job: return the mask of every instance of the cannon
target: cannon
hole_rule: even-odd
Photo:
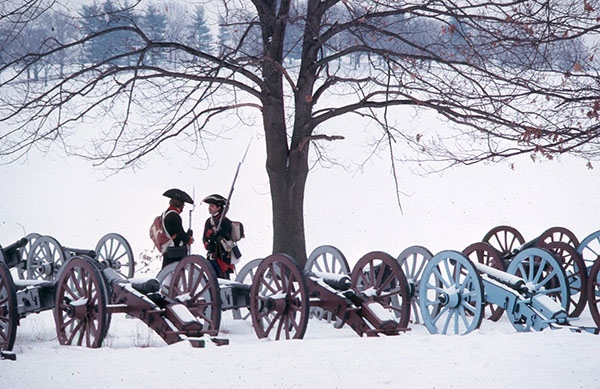
[[[329,245],[322,245],[314,249],[308,257],[304,269],[305,271],[315,273],[325,273],[343,275],[350,275],[350,267],[343,253],[336,247]],[[313,317],[320,320],[323,319],[331,322],[335,317],[334,313],[314,305],[309,308],[309,317]],[[335,324],[340,326],[340,323]]]
[[[303,339],[307,327],[310,306],[316,306],[333,313],[342,325],[347,324],[360,336],[394,335],[409,330],[407,326],[410,316],[410,308],[408,286],[405,275],[393,257],[381,252],[373,252],[361,257],[350,275],[322,272],[312,272],[301,269],[294,259],[284,254],[274,254],[264,259],[257,268],[250,292],[250,309],[254,330],[259,338],[282,339]]]
[[[236,276],[235,281],[240,284],[246,285],[247,289],[247,304],[243,306],[232,308],[232,315],[235,320],[247,320],[250,316],[250,312],[249,305],[250,307],[249,293],[252,282],[253,282],[258,265],[262,262],[263,258],[257,258],[250,261],[242,267]]]
[[[198,316],[200,320],[206,321],[205,323],[209,328],[218,330],[220,326],[221,316],[222,311],[232,310],[234,319],[245,319],[249,314],[247,310],[250,304],[249,296],[250,286],[256,268],[261,259],[255,259],[242,268],[235,281],[215,278],[209,278],[215,289],[214,295],[196,296],[200,299],[203,299],[204,303],[210,306],[208,313],[204,312]],[[182,267],[193,274],[199,274],[206,272],[193,263],[197,262],[192,258],[195,258],[203,263],[208,263],[206,259],[200,255],[186,255],[177,262],[172,263],[162,269],[156,277],[159,282],[162,293],[166,295],[170,295],[178,292],[170,290],[171,286],[179,284],[173,282],[179,264],[184,264]],[[203,281],[203,287],[206,287],[207,281]]]
[[[39,234],[30,234],[34,240],[32,244],[24,246],[21,251],[21,263],[17,265],[20,269],[19,278],[50,280],[56,279],[58,270],[68,259],[74,256],[87,256],[105,264],[128,278],[133,277],[135,264],[132,250],[127,240],[121,235],[114,233],[110,233],[103,236],[98,242],[94,250],[86,249],[80,249],[62,246],[56,239],[50,236],[39,236]]]
[[[58,339],[61,344],[74,344],[90,347],[100,347],[107,332],[111,314],[124,313],[142,320],[168,344],[186,340],[196,347],[205,347],[204,335],[216,336],[218,332],[218,323],[213,322],[211,314],[218,299],[214,270],[206,261],[197,256],[191,256],[178,263],[172,278],[169,295],[160,294],[160,283],[156,278],[142,279],[127,279],[115,269],[84,256],[74,256],[66,263],[57,281],[56,292],[56,306],[54,314]],[[227,339],[210,338],[218,345],[227,344]],[[205,317],[205,322],[200,321],[197,317]]]
[[[56,283],[52,281],[36,280],[14,280],[11,274],[10,267],[19,261],[20,255],[18,250],[28,244],[27,238],[23,238],[13,244],[0,249],[0,349],[6,357],[13,348],[20,319],[30,314],[53,309],[55,304]]]
[[[145,279],[128,279],[106,263],[81,255],[70,256],[60,268],[55,280],[13,280],[7,262],[14,260],[19,248],[27,244],[25,238],[0,250],[0,351],[9,356],[14,344],[19,320],[30,314],[53,309],[58,340],[62,344],[73,344],[90,347],[100,347],[109,327],[112,313],[124,313],[142,320],[169,344],[187,339],[195,348],[204,346],[204,336],[217,336],[219,322],[215,321],[213,312],[220,312],[216,278],[213,268],[200,256],[192,256],[177,264],[172,276],[169,295],[161,294],[159,281],[153,278]],[[212,341],[219,345],[227,344],[227,340],[211,337]],[[199,317],[206,318],[203,322]]]
[[[586,264],[577,250],[580,245],[576,236],[569,230],[563,227],[551,227],[533,240],[526,242],[520,232],[511,226],[498,226],[489,231],[483,238],[483,242],[489,243],[498,251],[500,259],[494,259],[495,267],[499,269],[506,268],[512,260],[520,251],[532,247],[544,248],[553,253],[565,271],[569,285],[569,292],[568,297],[570,301],[569,318],[579,317],[585,307],[587,300],[586,288],[587,278]]]
[[[249,291],[259,265],[264,258],[258,258],[250,261],[242,267],[236,276],[235,283],[219,281],[221,290],[221,296],[222,304],[224,299],[234,301],[236,298],[229,297],[231,287],[237,285],[236,296],[242,295],[245,298],[236,297],[241,302],[231,309],[234,320],[244,320],[250,317],[249,302]],[[309,271],[334,273],[337,274],[350,274],[349,266],[346,259],[340,250],[330,245],[323,245],[314,249],[309,256],[305,265],[305,270]],[[325,319],[329,321],[333,320],[333,314],[319,307],[311,306],[309,312],[310,317],[314,317],[318,319]],[[247,290],[248,293],[239,293],[239,290]]]
[[[472,262],[464,254],[451,250],[443,251],[433,257],[424,269],[419,288],[421,312],[426,326],[431,333],[443,333],[466,334],[478,328],[484,315],[485,304],[493,304],[504,310],[516,331],[542,330],[546,328],[569,328],[575,331],[586,331],[598,334],[598,328],[572,326],[569,322],[568,312],[569,302],[567,277],[560,263],[550,251],[535,247],[523,249],[512,259],[505,272],[479,262]],[[471,249],[476,252],[494,252],[494,247],[482,242],[480,247]]]

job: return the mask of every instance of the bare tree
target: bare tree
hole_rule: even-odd
[[[207,125],[218,115],[237,114],[242,116],[250,110],[259,110],[263,122],[273,211],[273,252],[286,252],[303,263],[306,259],[303,214],[304,191],[311,161],[320,156],[319,141],[340,139],[344,132],[333,124],[341,115],[357,115],[380,124],[381,136],[375,147],[389,150],[393,167],[399,152],[407,159],[444,162],[444,166],[473,163],[528,153],[549,158],[561,153],[574,153],[590,160],[598,158],[598,113],[600,101],[595,42],[598,32],[598,6],[595,1],[565,1],[527,0],[474,2],[470,1],[254,0],[223,0],[217,10],[221,33],[218,50],[205,51],[181,41],[154,41],[133,22],[101,30],[51,49],[29,54],[27,63],[17,59],[0,68],[12,74],[0,84],[0,155],[9,161],[25,154],[33,147],[60,140],[69,149],[67,131],[74,129],[78,120],[110,113],[114,117],[86,152],[76,152],[105,165],[120,168],[135,164],[169,140],[187,138],[197,145],[210,135]],[[116,32],[128,33],[128,44],[110,57],[65,71],[65,77],[47,86],[22,83],[27,66],[63,50],[84,45]],[[405,113],[402,107],[434,111],[449,122],[447,127],[431,134],[406,127],[406,119],[391,112]],[[178,53],[179,64],[150,65],[147,54],[159,50]],[[286,33],[293,27],[295,32],[293,42]],[[141,124],[134,111],[145,113]]]

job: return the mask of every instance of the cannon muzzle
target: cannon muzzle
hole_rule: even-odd
[[[16,250],[20,248],[25,246],[28,242],[28,239],[24,237],[14,243],[7,246],[2,249],[6,252]]]

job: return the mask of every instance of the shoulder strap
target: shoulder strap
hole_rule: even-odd
[[[177,211],[172,210],[168,210],[164,212],[161,217],[162,227],[166,234],[170,236],[170,235],[165,225],[164,220],[167,215],[171,213],[175,212]]]
[[[214,232],[218,231],[217,230],[217,227],[215,221],[214,222],[214,218],[211,214],[210,218],[210,222]]]

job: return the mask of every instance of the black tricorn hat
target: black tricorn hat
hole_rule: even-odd
[[[218,206],[223,206],[226,204],[227,200],[222,196],[218,194],[213,194],[208,196],[203,199],[203,202],[210,204],[214,204]]]
[[[185,192],[179,189],[170,189],[163,193],[163,196],[173,199],[178,200],[182,202],[186,202],[190,204],[194,204],[194,202],[192,198]]]

